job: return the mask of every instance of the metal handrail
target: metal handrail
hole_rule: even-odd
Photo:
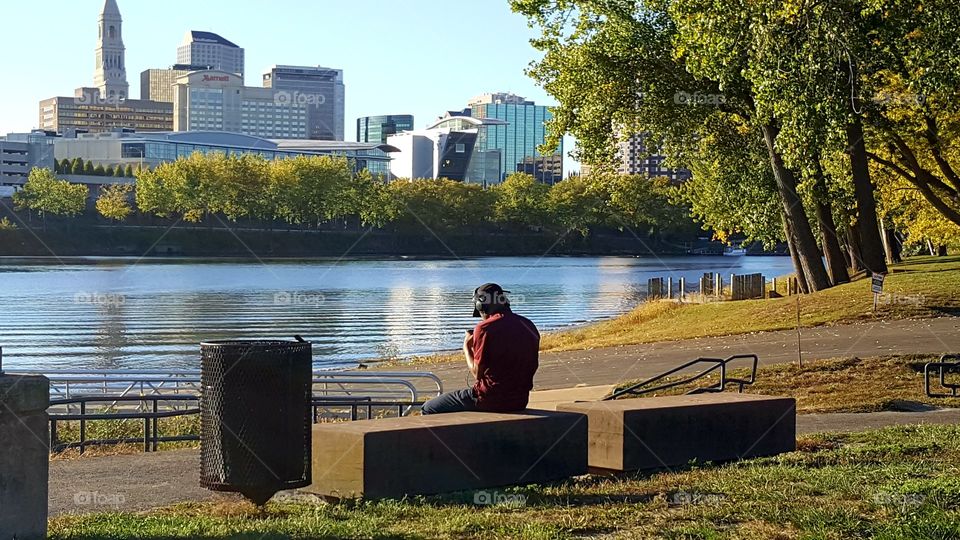
[[[924,391],[927,396],[933,398],[951,398],[960,397],[960,382],[956,383],[949,383],[945,380],[947,372],[960,373],[960,354],[943,354],[937,362],[930,362],[925,364],[924,369]],[[940,393],[933,390],[930,383],[932,374],[935,370],[938,374],[938,380],[940,387],[950,390],[950,393]]]
[[[142,396],[84,396],[51,400],[51,406],[68,405],[79,405],[79,413],[49,413],[51,452],[59,452],[76,447],[82,455],[88,446],[111,445],[126,443],[143,443],[144,452],[157,451],[160,443],[194,441],[200,440],[200,434],[160,436],[158,423],[159,419],[200,414],[199,402],[201,396],[180,394],[166,395],[151,394]],[[317,423],[321,419],[320,408],[349,408],[351,421],[360,419],[359,409],[366,409],[365,419],[373,418],[373,408],[396,409],[397,416],[403,416],[416,407],[422,406],[424,401],[394,400],[375,400],[370,397],[344,396],[314,396],[311,401],[312,422]],[[98,439],[87,439],[86,434],[87,422],[102,420],[143,420],[143,436],[137,437]],[[115,403],[126,402],[151,402],[150,410],[144,411],[139,407],[130,409],[125,412],[115,412],[109,407],[106,412],[88,412],[88,403]],[[58,436],[58,423],[70,421],[79,421],[79,441],[60,442]],[[160,402],[195,402],[198,406],[182,409],[160,411]]]
[[[176,371],[146,370],[134,372],[119,370],[46,370],[42,371],[20,370],[12,373],[28,375],[45,375],[50,379],[51,397],[69,398],[78,394],[145,395],[184,391],[192,393],[199,391],[200,370],[182,370]],[[399,371],[381,372],[351,370],[347,371],[314,371],[313,385],[322,385],[320,392],[327,394],[358,395],[380,395],[386,397],[408,396],[410,401],[421,401],[425,396],[434,397],[443,393],[442,381],[433,373],[417,371],[403,372]],[[422,389],[415,383],[418,379],[428,383],[427,389]],[[373,387],[350,388],[349,385],[368,385]],[[402,387],[397,389],[383,388],[391,386]]]
[[[688,384],[703,378],[719,370],[720,376],[718,383],[712,386],[697,388],[686,393],[695,394],[724,391],[728,384],[737,384],[739,393],[743,392],[744,386],[755,384],[759,360],[757,354],[738,354],[723,359],[702,357],[695,359],[648,379],[615,392],[603,400],[613,400],[625,395],[632,395],[637,396]],[[730,362],[743,359],[752,359],[750,377],[745,379],[727,377],[727,366]],[[708,368],[686,379],[670,382],[650,388],[643,388],[699,364],[711,364]]]

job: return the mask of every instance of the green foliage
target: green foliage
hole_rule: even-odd
[[[607,223],[609,216],[609,211],[607,204],[609,193],[605,184],[592,177],[576,176],[567,179],[553,186],[549,195],[548,203],[554,215],[553,219],[563,230],[577,231],[584,235],[588,234],[590,227],[595,225]]]
[[[133,212],[130,200],[130,196],[133,190],[133,184],[115,184],[101,187],[100,194],[96,202],[96,208],[101,215],[107,218],[119,221],[126,219]]]
[[[71,162],[70,174],[74,175],[78,175],[83,174],[84,168],[84,163],[82,158],[74,158]]]
[[[127,164],[124,170],[123,175],[123,176],[131,178],[135,177],[134,176],[134,170],[132,164]]]
[[[391,213],[396,214],[396,220],[401,227],[417,229],[425,227],[432,231],[440,231],[475,226],[490,219],[493,210],[494,196],[492,192],[485,190],[479,185],[462,183],[446,179],[428,179],[412,181],[402,179],[389,183],[386,189],[386,200]]]
[[[14,223],[6,217],[2,217],[4,218],[0,218],[0,231],[12,231],[18,228],[15,223]]]
[[[82,163],[82,174],[89,175],[95,175],[96,173],[95,167],[93,163],[88,161],[89,162]]]
[[[27,181],[22,188],[14,194],[14,201],[17,208],[37,211],[44,215],[48,213],[56,215],[75,216],[83,212],[85,208],[88,195],[88,188],[81,184],[73,184],[65,180],[58,179],[50,169],[34,168],[30,173]]]
[[[493,213],[493,220],[502,223],[514,223],[526,226],[544,226],[549,224],[550,220],[549,195],[551,189],[549,185],[537,181],[532,175],[521,173],[516,173],[507,177],[504,182],[492,188],[495,198]]]
[[[106,170],[103,164],[97,164],[95,168],[94,169],[93,174],[97,176],[105,176],[106,174]]]
[[[58,174],[71,174],[72,162],[66,158],[62,160],[54,160],[54,172]]]
[[[357,198],[348,194],[354,176],[347,158],[323,156],[298,156],[293,158],[274,161],[270,163],[269,181],[270,185],[270,199],[274,201],[276,216],[294,224],[317,224],[356,213]]]
[[[666,228],[690,227],[687,208],[670,203],[671,189],[664,180],[604,175],[570,178],[551,187],[519,172],[491,189],[446,179],[397,180],[387,183],[364,171],[355,174],[348,159],[334,156],[301,156],[271,161],[256,155],[197,154],[136,172],[135,206],[142,213],[199,223],[210,216],[222,216],[228,220],[253,219],[310,227],[333,222],[351,222],[370,227],[439,232],[480,228],[493,225],[587,233],[593,227],[643,228],[647,234]],[[130,215],[130,186],[120,185],[102,189],[96,206],[102,216],[121,221]],[[113,174],[124,174],[122,167],[116,167]],[[92,167],[91,162],[79,166]]]

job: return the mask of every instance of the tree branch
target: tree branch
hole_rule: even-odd
[[[940,142],[936,120],[928,114],[924,113],[924,118],[927,129],[923,132],[931,147],[931,153],[944,176],[952,183],[958,193],[960,193],[960,176],[956,173],[947,160],[943,157]]]

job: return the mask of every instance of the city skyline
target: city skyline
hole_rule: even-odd
[[[246,49],[248,85],[274,64],[299,65],[325,65],[344,70],[346,90],[345,139],[356,139],[351,126],[361,116],[410,113],[417,119],[416,129],[426,126],[448,110],[464,106],[471,97],[484,92],[512,91],[540,104],[553,104],[553,100],[522,71],[538,54],[527,42],[533,36],[522,17],[512,14],[506,2],[479,2],[468,5],[449,5],[433,0],[419,0],[415,11],[377,2],[361,2],[348,5],[322,4],[324,19],[358,23],[325,25],[324,32],[315,32],[316,18],[303,18],[303,12],[319,13],[318,6],[297,1],[266,9],[255,4],[247,11],[222,0],[199,3],[171,0],[160,11],[148,4],[118,0],[123,19],[129,96],[140,96],[138,73],[146,69],[171,67],[177,61],[177,48],[188,30],[214,31]],[[0,103],[0,133],[27,131],[39,127],[35,107],[40,100],[59,95],[71,95],[76,87],[89,86],[97,36],[96,20],[104,0],[12,5],[7,20],[15,23],[4,29],[10,42],[30,42],[31,54],[12,57],[8,69],[36,74],[27,83],[5,91],[7,98]],[[479,8],[496,24],[498,40],[478,42],[482,37],[460,38],[453,29]],[[65,38],[37,42],[31,31],[37,20],[44,20],[48,33]],[[572,172],[580,167],[567,156],[565,169]],[[57,18],[49,18],[51,4],[57,4]],[[384,29],[403,27],[406,31],[390,34]],[[475,62],[479,55],[496,61]],[[564,145],[566,153],[573,147],[569,138]],[[49,69],[36,70],[38,61]],[[275,32],[265,31],[264,26],[279,29]]]

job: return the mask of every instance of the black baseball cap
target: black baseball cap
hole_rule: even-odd
[[[477,304],[488,305],[503,304],[509,307],[509,301],[504,294],[511,292],[503,290],[501,286],[495,283],[486,283],[475,289],[474,295],[474,308],[473,317],[480,317],[481,314],[478,308]]]

